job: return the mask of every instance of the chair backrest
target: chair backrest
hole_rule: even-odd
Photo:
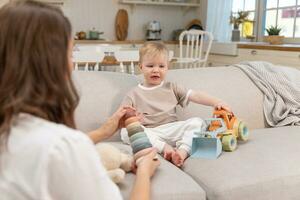
[[[199,30],[195,30],[191,29],[193,30],[184,31],[180,34],[179,38],[180,44],[180,59],[186,58],[190,59],[195,63],[199,63],[205,65],[211,48],[213,37],[213,35],[209,32]],[[185,46],[183,45],[186,44]]]
[[[119,49],[121,50],[115,51],[115,57],[119,63],[120,65],[121,70],[124,70],[125,65],[130,67],[129,72],[129,73],[134,74],[135,72],[135,65],[137,65],[139,60],[139,54],[138,50],[125,50]]]
[[[128,66],[130,67],[130,72],[134,75],[134,67],[138,62],[139,57],[138,50],[122,50],[120,46],[116,45],[102,44],[97,45],[79,45],[74,48],[73,55],[73,59],[75,70],[78,70],[80,66],[84,65],[84,71],[96,70],[94,71],[103,70],[103,66],[120,66],[120,72],[126,72],[128,71],[124,68]],[[112,58],[116,59],[112,62]]]
[[[100,51],[73,51],[73,56],[74,70],[79,70],[79,65],[84,65],[84,70],[87,71],[88,71],[90,66],[94,67],[93,68],[93,70],[98,71],[99,69],[99,63],[101,63],[104,57],[104,53]]]

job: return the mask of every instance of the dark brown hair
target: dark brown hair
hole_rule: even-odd
[[[68,49],[71,38],[71,26],[69,21],[59,9],[45,4],[32,1],[19,2],[9,3],[0,9],[0,149],[7,143],[8,138],[14,117],[21,113],[28,113],[45,119],[54,122],[64,124],[75,129],[74,115],[74,111],[78,103],[78,96],[71,79],[71,74],[68,61]]]

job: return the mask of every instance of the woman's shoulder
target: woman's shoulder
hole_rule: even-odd
[[[70,128],[62,124],[55,123],[32,115],[26,114],[19,114],[16,125],[12,128],[12,136],[15,134],[21,136],[21,134],[25,132],[24,137],[31,139],[38,145],[44,145],[45,147],[49,147],[59,143],[63,140],[71,142],[91,142],[85,134],[80,131]]]

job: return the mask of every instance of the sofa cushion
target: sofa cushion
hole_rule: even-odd
[[[206,198],[205,191],[189,176],[169,162],[160,157],[161,164],[152,178],[151,185],[151,199],[154,200],[199,200],[205,200]],[[122,195],[124,199],[129,199],[130,192],[133,186],[135,179],[135,175],[131,173],[127,173],[124,181],[119,185]],[[131,153],[131,149],[130,146],[126,145],[116,142],[112,142],[113,145],[116,146],[124,152]]]
[[[106,121],[106,119],[112,115],[116,111],[125,95],[130,89],[138,84],[136,77],[132,75],[121,73],[112,72],[94,71],[73,71],[72,75],[77,89],[80,97],[80,101],[78,106],[75,112],[75,119],[78,129],[85,132],[93,130],[97,128]],[[119,134],[114,134],[116,135],[109,140],[120,140]]]
[[[287,127],[252,130],[249,142],[239,145],[237,150],[233,152],[223,152],[218,159],[213,160],[189,158],[186,162],[183,169],[187,173],[204,189],[209,200],[224,200],[241,199],[245,200],[260,199],[300,199],[300,147],[299,143],[300,139],[300,126],[296,127]]]
[[[239,69],[235,67],[214,67],[210,68],[184,69],[169,70],[167,77],[168,80],[175,81],[191,89],[204,91],[225,101],[231,106],[235,114],[248,125],[249,128],[253,129],[260,128],[264,128],[265,124],[263,110],[263,94],[245,74]],[[185,110],[179,109],[179,115],[181,119],[186,119],[192,117],[211,117],[212,113],[212,108],[191,103]]]

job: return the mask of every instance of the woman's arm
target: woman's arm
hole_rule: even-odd
[[[151,178],[155,172],[155,171],[160,164],[160,162],[156,157],[157,153],[156,150],[152,150],[149,154],[145,155],[139,163],[138,161],[136,176],[136,178],[134,186],[132,190],[130,200],[149,200],[150,198],[150,194]]]
[[[88,135],[90,138],[95,144],[101,141],[110,137],[121,127],[122,127],[124,122],[123,123],[122,117],[125,115],[126,111],[126,107],[120,107],[103,125],[99,128],[95,130],[88,133]]]
[[[130,106],[122,106],[99,128],[95,130],[88,133],[88,135],[90,138],[95,144],[101,141],[110,137],[119,129],[123,127],[124,127],[124,118],[123,118],[127,111],[130,110],[135,112],[137,116],[140,121],[143,121],[143,115],[135,110],[136,109]]]
[[[196,91],[192,91],[190,95],[189,96],[189,101],[193,101],[192,102],[204,105],[211,106],[217,109],[222,109],[222,108],[226,110],[231,111],[231,108],[223,101],[222,100],[212,96],[204,92]]]

